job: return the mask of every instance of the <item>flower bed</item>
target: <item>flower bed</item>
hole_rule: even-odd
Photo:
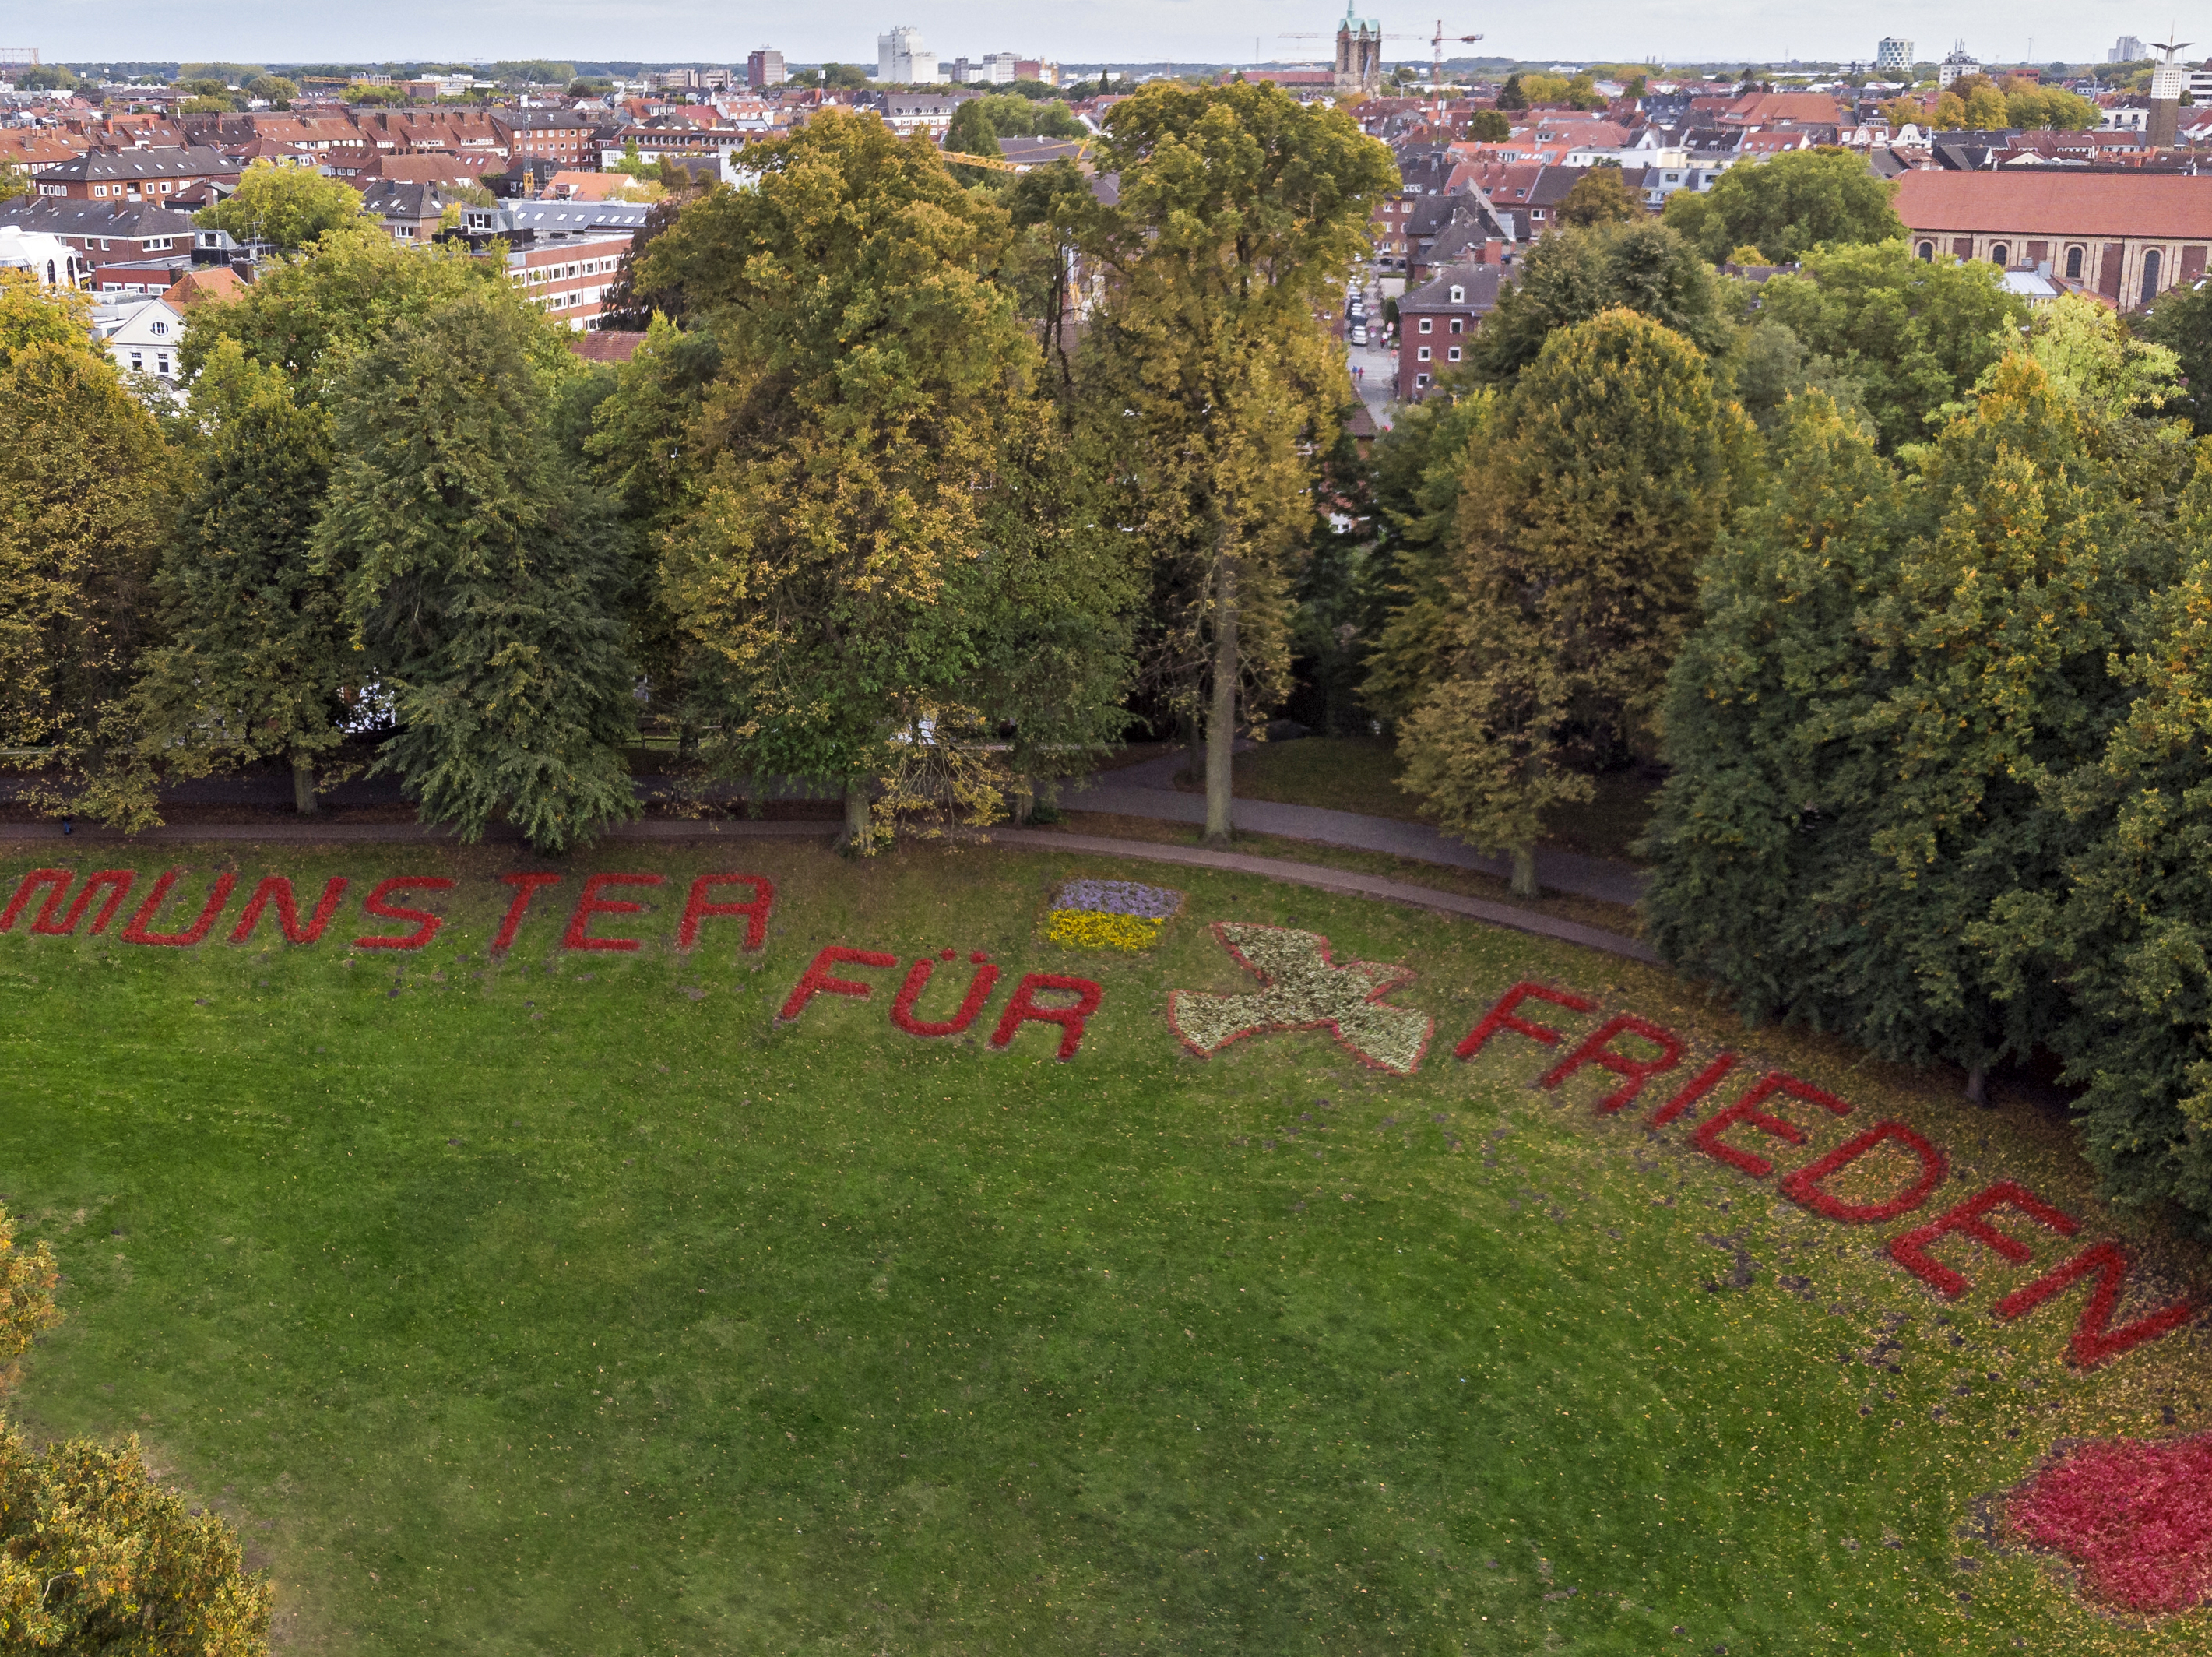
[[[1168,1007],[1170,1027],[1187,1048],[1204,1058],[1236,1041],[1262,1032],[1325,1028],[1363,1064],[1397,1074],[1408,1075],[1419,1067],[1432,1031],[1433,1019],[1416,1011],[1389,1005],[1381,998],[1413,980],[1414,974],[1406,968],[1358,961],[1335,965],[1326,938],[1311,932],[1251,923],[1216,922],[1211,929],[1231,956],[1263,986],[1258,992],[1223,996],[1179,990],[1171,993]]]
[[[1043,931],[1046,940],[1068,947],[1137,951],[1150,948],[1184,903],[1184,895],[1178,890],[1124,881],[1084,878],[1066,881],[1060,887],[1048,909]]]
[[[2012,1539],[2031,1548],[2059,1555],[2077,1567],[2085,1596],[2117,1609],[2148,1615],[2177,1612],[2203,1603],[2212,1593],[2212,1434],[2166,1441],[2118,1439],[2062,1446],[2055,1459],[2015,1489],[2003,1507],[2003,1527]]]

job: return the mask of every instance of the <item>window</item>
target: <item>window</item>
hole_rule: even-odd
[[[2008,266],[2010,262],[2009,255],[2010,252],[2008,244],[2002,242],[1992,244],[1990,255],[1990,260],[2002,267]]]
[[[1431,376],[1425,373],[1417,374],[1415,380],[1416,387],[1425,387],[1431,384]]]
[[[1917,244],[1917,255],[1922,262],[1932,262],[1934,252],[1934,243],[1929,240],[1923,240]]]
[[[1431,358],[1431,347],[1424,345],[1418,348],[1417,355],[1417,360],[1422,361],[1429,361]]]
[[[166,322],[155,321],[151,325],[151,331],[156,336],[165,336],[167,331]]]
[[[1431,318],[1424,317],[1419,319],[1419,332],[1424,334],[1427,334],[1432,331],[1432,322]]]
[[[104,185],[94,185],[92,190],[92,194],[97,197],[105,197],[107,194],[107,186]]]
[[[131,353],[131,367],[133,372],[143,372],[143,355],[141,352],[134,349]]]
[[[1462,348],[1458,346],[1453,346],[1449,349],[1448,355],[1449,361],[1455,362],[1462,361]]]
[[[1464,319],[1455,317],[1450,319],[1449,332],[1458,334],[1464,332]]]
[[[170,359],[165,352],[157,355],[157,373],[166,378],[170,373]]]
[[[1464,289],[1462,286],[1455,285],[1449,290],[1449,298],[1451,302],[1456,304],[1464,302]]]
[[[2151,249],[2146,252],[2143,261],[2141,297],[2142,305],[2148,306],[2156,298],[2160,289],[2159,282],[2162,263],[2160,250]]]
[[[2076,245],[2069,247],[2066,252],[2064,274],[2069,280],[2079,280],[2082,278],[2085,251],[2082,246]]]

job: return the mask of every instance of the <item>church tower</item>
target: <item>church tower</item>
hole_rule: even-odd
[[[1378,20],[1358,18],[1352,10],[1356,0],[1347,0],[1347,9],[1337,32],[1334,88],[1339,96],[1370,96],[1379,89],[1382,73],[1382,33]]]

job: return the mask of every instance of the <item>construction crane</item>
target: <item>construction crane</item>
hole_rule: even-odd
[[[1457,44],[1472,44],[1484,39],[1484,34],[1477,33],[1452,37],[1445,35],[1443,21],[1440,18],[1436,23],[1435,31],[1430,39],[1432,49],[1431,87],[1441,86],[1442,47],[1448,41]]]
[[[949,164],[1016,173],[1024,173],[1037,166],[1048,164],[1035,161],[1018,162],[1000,156],[972,155],[959,152],[942,151],[943,159]],[[1091,140],[1086,138],[1077,143],[1073,155],[1065,158],[1083,163],[1085,151]]]

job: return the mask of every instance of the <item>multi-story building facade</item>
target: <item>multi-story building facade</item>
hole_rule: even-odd
[[[241,173],[240,162],[214,149],[193,148],[86,152],[66,161],[35,171],[31,177],[41,197],[82,200],[158,202],[172,196],[190,193],[204,185],[234,189]]]
[[[1886,37],[1879,41],[1875,56],[1875,66],[1878,71],[1886,75],[1902,73],[1910,70],[1915,62],[1913,42],[1909,39]]]
[[[504,138],[510,157],[540,156],[572,169],[597,167],[596,130],[603,119],[568,111],[526,110],[502,112],[493,118],[494,124]]]
[[[923,43],[920,29],[908,26],[899,26],[878,36],[878,81],[889,85],[935,85],[940,77],[937,56]]]
[[[1912,170],[1900,175],[1894,204],[1916,256],[1926,261],[1948,257],[1986,260],[2008,268],[2047,266],[2054,278],[2093,289],[2123,310],[2136,310],[2177,283],[2193,283],[2205,275],[2212,246],[2212,177],[2124,171],[2084,173],[2039,167],[2032,172]]]
[[[1498,303],[1511,276],[1504,267],[1492,263],[1449,265],[1398,302],[1400,343],[1397,395],[1400,401],[1419,401],[1438,377],[1462,363],[1474,333]]]
[[[596,329],[607,288],[612,284],[634,239],[631,233],[624,231],[523,247],[507,254],[507,276],[532,301],[579,331]]]
[[[746,75],[748,85],[756,91],[786,83],[790,79],[783,53],[775,49],[761,48],[748,54]]]

